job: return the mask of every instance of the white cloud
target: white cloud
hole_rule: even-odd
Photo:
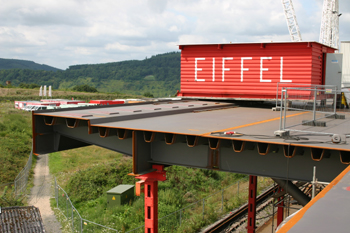
[[[159,14],[160,13],[164,12],[164,11],[166,8],[167,4],[167,0],[148,0],[148,5],[151,10],[152,11]]]
[[[194,0],[190,1],[184,0],[171,1],[163,0],[135,0],[131,1],[115,0],[103,0],[99,1],[85,0],[14,0],[10,1],[0,0],[0,45],[1,57],[31,60],[64,69],[71,65],[89,63],[99,63],[125,60],[130,59],[143,59],[147,56],[178,50],[177,44],[198,43],[249,42],[272,41],[286,41],[290,40],[281,2],[274,0],[257,1],[253,0]],[[322,11],[322,0],[293,0],[294,6],[303,40],[318,41]],[[340,40],[349,40],[350,2],[346,0],[340,0],[340,10],[343,14],[340,18]]]

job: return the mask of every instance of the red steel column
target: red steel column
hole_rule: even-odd
[[[248,208],[248,218],[247,229],[247,233],[255,233],[256,225],[256,203],[257,183],[257,176],[254,176],[250,175],[249,178],[249,189]]]
[[[154,179],[146,179],[144,184],[145,188],[145,233],[158,233],[158,181]]]
[[[152,172],[148,173],[135,177],[135,178],[143,180],[136,183],[136,195],[140,195],[141,192],[144,192],[145,196],[145,233],[158,233],[158,181],[166,181],[166,172],[163,165],[153,165],[152,168],[156,170]],[[141,186],[144,186],[144,189],[142,190]]]
[[[278,198],[278,202],[280,202],[277,206],[277,227],[282,223],[284,216],[284,210],[283,205],[284,207],[284,200],[283,202],[284,196],[282,196]],[[281,192],[284,190],[281,188],[280,187],[279,192]]]

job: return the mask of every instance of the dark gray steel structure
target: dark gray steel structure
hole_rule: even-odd
[[[93,144],[129,155],[133,157],[133,171],[134,175],[145,173],[151,169],[152,164],[175,165],[210,169],[290,180],[308,181],[312,180],[313,166],[317,166],[317,177],[319,181],[330,182],[342,171],[346,168],[350,161],[350,145],[346,143],[336,144],[332,143],[329,136],[302,136],[275,137],[274,133],[279,127],[280,113],[266,108],[240,107],[231,103],[222,103],[206,101],[182,100],[165,100],[153,102],[95,107],[83,107],[71,109],[48,110],[33,112],[33,139],[34,153],[40,154],[76,148]],[[348,118],[344,119],[332,119],[341,121],[338,128],[332,130],[344,135],[348,133]],[[292,118],[298,115],[294,112],[289,112],[287,118]],[[327,128],[321,129],[326,132]],[[233,134],[223,132],[234,132]]]

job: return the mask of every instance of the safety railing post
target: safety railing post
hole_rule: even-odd
[[[312,200],[315,196],[316,182],[316,166],[314,166],[313,169],[313,174],[312,189]]]
[[[71,206],[72,208],[70,209],[72,209],[71,213],[72,219],[72,229],[74,233],[74,219],[73,206]]]
[[[57,186],[56,185],[57,193],[57,208],[59,208],[59,190]]]
[[[316,106],[317,92],[317,86],[315,86],[314,95],[313,111],[313,120],[315,123],[316,119]]]
[[[287,104],[287,97],[288,97],[287,93],[287,89],[284,90],[284,96],[285,94],[284,99],[284,113],[283,122],[283,126],[282,130],[285,130],[286,126],[286,120]]]
[[[224,189],[222,189],[222,194],[221,203],[222,203],[221,210],[222,214],[223,212],[224,207],[223,209],[224,206]]]
[[[334,109],[334,114],[336,114],[337,99],[337,86],[335,87],[334,102],[334,107],[333,105]]]
[[[282,117],[283,111],[282,113],[283,107],[283,94],[285,91],[283,87],[281,91],[281,95],[280,110],[280,117],[279,130],[282,130]]]
[[[180,211],[180,214],[179,221],[180,219],[179,224],[181,227],[182,217],[182,208]]]
[[[203,199],[203,219],[204,221],[205,209],[205,199]]]
[[[237,189],[237,196],[239,196],[239,186],[240,182],[238,180]]]

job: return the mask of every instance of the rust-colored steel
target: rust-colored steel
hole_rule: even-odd
[[[33,146],[32,150],[33,148],[33,154],[37,155],[36,150],[36,139],[37,135],[38,135],[36,131],[35,122],[34,111],[32,111],[32,130]]]
[[[282,196],[278,198],[279,205],[278,203],[277,208],[277,227],[283,222],[284,216],[284,200],[283,202],[284,196]],[[284,190],[281,188],[280,187],[278,192],[280,193]]]
[[[254,176],[250,175],[249,178],[249,188],[248,207],[248,213],[247,232],[250,233],[255,233],[256,225],[256,203],[257,183],[257,176]]]
[[[323,71],[323,53],[334,53],[334,49],[315,42],[286,42],[284,43],[267,43],[204,45],[181,45],[181,90],[178,96],[191,97],[251,99],[275,99],[277,83],[288,84],[324,84]]]
[[[140,196],[142,192],[143,194],[144,192],[144,185],[145,181],[143,180],[136,182],[135,187],[135,194],[136,196]]]

